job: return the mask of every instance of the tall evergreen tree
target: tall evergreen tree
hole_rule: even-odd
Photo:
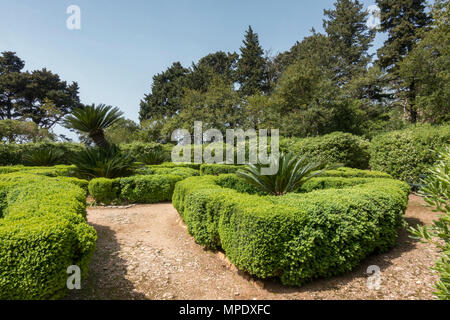
[[[240,47],[241,56],[238,62],[237,71],[237,80],[240,85],[240,91],[243,96],[248,96],[264,90],[265,70],[265,65],[264,52],[259,43],[258,34],[254,32],[250,25],[246,33],[243,42],[244,46]]]
[[[186,85],[189,89],[198,90],[205,92],[208,88],[212,80],[217,76],[221,77],[226,81],[232,83],[235,79],[236,65],[239,57],[237,53],[226,53],[222,51],[217,51],[219,52],[212,53],[200,59],[197,64],[192,64],[192,71],[188,74]]]
[[[381,67],[389,71],[393,72],[397,69],[397,65],[413,48],[420,38],[420,31],[429,25],[431,21],[429,15],[425,12],[426,4],[426,0],[376,0],[377,4],[381,10],[380,14],[381,21],[380,32],[388,32],[388,38],[378,52],[379,63]]]
[[[165,71],[154,76],[151,91],[151,93],[146,95],[140,104],[140,110],[139,115],[140,121],[151,119],[157,119],[171,117],[181,110],[181,102],[183,95],[183,89],[185,85],[186,79],[189,69],[183,67],[180,62],[175,62]]]
[[[414,104],[416,99],[416,81],[411,79],[406,87],[399,77],[399,66],[405,57],[410,53],[421,38],[423,31],[427,29],[431,21],[429,15],[425,12],[426,4],[426,0],[398,0],[394,1],[388,0],[377,0],[381,16],[381,22],[380,31],[387,32],[388,37],[383,46],[378,51],[378,62],[382,69],[387,72],[387,80],[396,93],[396,98],[401,100],[405,115],[411,123],[416,123],[418,119],[418,114],[417,109]]]
[[[343,85],[349,82],[353,78],[359,76],[367,71],[367,67],[371,60],[371,55],[368,54],[368,50],[371,46],[375,33],[368,28],[366,22],[368,13],[363,10],[363,5],[357,0],[338,0],[334,5],[334,9],[328,10],[324,10],[324,14],[327,19],[323,19],[323,26],[333,47],[333,68],[335,73],[335,77],[339,85]]]

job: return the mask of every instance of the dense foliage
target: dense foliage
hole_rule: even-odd
[[[294,156],[292,153],[286,154],[281,153],[281,155],[276,155],[271,157],[271,166],[278,169],[276,173],[272,174],[263,174],[262,169],[263,165],[253,164],[249,164],[236,172],[237,176],[265,193],[276,196],[286,195],[286,193],[295,192],[304,183],[315,176],[322,174],[319,170],[323,165],[317,162],[311,162],[306,156],[298,157]]]
[[[280,149],[284,152],[291,152],[296,155],[307,155],[311,161],[320,162],[328,165],[339,164],[348,167],[363,169],[367,169],[369,162],[369,142],[362,138],[346,133],[336,132],[331,134],[319,137],[298,139],[294,138],[288,139],[282,139],[280,142]]]
[[[435,293],[438,298],[444,300],[450,300],[450,205],[449,201],[450,197],[450,147],[448,146],[439,153],[439,159],[435,167],[429,170],[429,176],[422,181],[424,186],[420,192],[429,206],[433,208],[435,212],[442,213],[438,220],[433,222],[433,225],[429,227],[425,226],[419,226],[415,229],[411,228],[411,231],[414,236],[422,241],[431,243],[438,247],[443,252],[434,269],[438,271],[440,275],[440,279],[436,285],[437,290]]]
[[[86,179],[99,178],[97,177],[112,178],[131,176],[139,168],[135,158],[128,153],[122,152],[117,146],[112,145],[105,148],[99,147],[87,148],[75,155],[72,159],[72,163],[76,166],[75,171],[77,176]]]
[[[279,277],[284,284],[301,285],[311,279],[341,274],[355,268],[365,257],[376,251],[386,251],[394,245],[399,229],[403,224],[403,215],[406,208],[409,188],[405,183],[388,178],[373,178],[373,172],[356,171],[353,178],[338,177],[339,170],[335,170],[328,183],[321,189],[306,193],[291,193],[282,197],[261,196],[248,189],[243,193],[229,188],[235,186],[240,189],[243,185],[235,175],[208,176],[192,177],[177,183],[172,200],[174,205],[187,225],[189,231],[198,243],[210,248],[222,248],[231,262],[240,269],[260,278]],[[314,178],[306,183],[312,182],[316,179],[327,182],[327,178]],[[351,169],[344,169],[345,174],[351,174]]]
[[[0,276],[0,299],[48,299],[61,297],[66,293],[67,268],[72,265],[80,266],[83,275],[86,273],[90,258],[95,250],[96,235],[95,230],[85,222],[85,207],[86,191],[78,187],[64,178],[52,178],[25,173],[0,174]]]
[[[106,204],[126,202],[127,203],[154,203],[171,200],[173,192],[176,182],[192,176],[199,175],[197,170],[185,167],[179,167],[149,166],[144,169],[139,171],[137,175],[128,177],[111,179],[101,178],[92,179],[89,183],[89,193],[97,202]]]
[[[228,128],[279,128],[284,137],[306,137],[322,135],[340,131],[371,137],[378,133],[402,128],[409,123],[429,122],[435,124],[446,123],[450,111],[448,57],[449,26],[448,21],[448,1],[439,0],[428,9],[425,0],[376,1],[380,9],[381,23],[377,28],[370,29],[367,24],[369,16],[362,3],[357,0],[337,0],[332,8],[324,10],[323,34],[312,30],[312,34],[293,45],[291,49],[273,56],[263,49],[259,41],[259,36],[251,26],[247,30],[239,53],[226,53],[221,51],[209,54],[188,68],[177,62],[153,78],[152,89],[141,102],[140,117],[142,129],[155,141],[168,142],[173,129],[181,127],[192,131],[192,125],[195,120],[203,121],[204,129],[217,128],[223,132]],[[377,60],[369,53],[377,30],[387,33],[387,40],[378,51]]]
[[[450,137],[450,126],[437,127],[427,126],[420,126],[400,131],[395,131],[375,137],[370,144],[370,169],[387,172],[394,177],[410,183],[415,183],[419,182],[419,177],[427,173],[427,169],[431,167],[437,159],[437,154],[430,151],[430,149],[439,149],[449,141]]]

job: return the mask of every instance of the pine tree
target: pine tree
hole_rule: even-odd
[[[259,43],[258,34],[253,32],[253,31],[250,25],[246,33],[244,41],[243,40],[244,46],[240,47],[241,56],[238,62],[237,73],[237,79],[240,86],[240,91],[243,96],[253,95],[259,91],[263,91],[264,86],[263,84],[265,76],[265,65],[264,52]]]
[[[376,0],[381,12],[381,27],[380,32],[388,32],[388,38],[378,52],[379,63],[381,67],[391,72],[395,72],[397,68],[397,64],[412,50],[419,39],[421,30],[429,25],[431,20],[427,13],[425,12],[426,0]]]
[[[331,10],[324,10],[324,15],[328,18],[323,20],[323,25],[333,47],[333,67],[336,79],[339,85],[343,85],[349,82],[353,78],[359,76],[367,71],[367,67],[371,60],[371,55],[368,54],[368,50],[371,46],[375,33],[368,28],[366,22],[368,13],[363,10],[363,6],[358,0],[354,1],[350,0],[339,0],[334,4],[335,8]]]

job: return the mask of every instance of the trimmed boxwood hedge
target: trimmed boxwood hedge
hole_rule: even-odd
[[[238,165],[217,164],[202,164],[200,167],[200,174],[203,175],[218,175],[222,174],[233,173],[242,168],[244,166]]]
[[[73,175],[75,166],[71,165],[57,165],[49,167],[37,166],[30,166],[17,165],[13,166],[0,166],[0,174],[3,174],[17,172],[26,172],[30,174],[37,174],[52,177],[64,176],[68,177]]]
[[[15,165],[24,164],[23,157],[26,153],[31,153],[42,148],[49,149],[60,152],[61,156],[57,161],[58,164],[70,164],[70,159],[77,153],[81,151],[85,148],[83,144],[66,142],[41,142],[37,143],[13,144],[0,144],[0,165],[6,166],[7,165]]]
[[[187,225],[189,231],[198,243],[209,248],[222,248],[231,262],[240,269],[260,278],[279,277],[285,285],[300,285],[314,278],[331,276],[341,274],[354,268],[368,255],[377,251],[386,251],[394,245],[399,227],[403,227],[403,215],[408,201],[409,187],[406,183],[386,177],[381,173],[377,173],[342,169],[343,178],[338,176],[339,169],[331,173],[332,177],[323,177],[311,179],[304,187],[303,193],[293,193],[278,197],[257,195],[251,190],[242,190],[243,183],[234,175],[192,177],[177,183],[172,199],[174,205]]]
[[[288,138],[280,139],[280,150],[286,153],[291,152],[300,156],[307,155],[311,161],[318,161],[331,165],[339,163],[347,167],[362,169],[367,169],[369,164],[369,141],[349,133],[335,132],[330,134],[316,137],[306,138]]]
[[[374,170],[384,171],[392,175],[393,177],[413,184],[418,182],[420,175],[426,174],[427,170],[438,160],[437,153],[430,151],[439,149],[449,142],[450,138],[450,126],[436,126],[425,125],[403,130],[395,131],[374,137],[370,146],[370,167]]]
[[[89,182],[89,194],[98,202],[109,204],[114,202],[141,203],[154,203],[171,200],[174,188],[177,182],[189,177],[199,175],[198,171],[187,167],[166,167],[160,165],[156,166],[147,166],[137,175],[129,177],[114,179],[99,178],[93,179]]]
[[[85,217],[86,212],[85,207],[86,192],[63,178],[53,178],[23,173],[0,174],[0,299],[46,299],[62,297],[66,293],[67,268],[72,265],[80,266],[83,276],[87,271],[90,258],[95,250],[96,234],[95,230],[87,224]]]

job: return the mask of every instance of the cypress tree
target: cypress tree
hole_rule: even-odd
[[[253,95],[259,91],[263,91],[263,85],[265,74],[265,60],[263,56],[264,52],[259,43],[258,34],[254,32],[250,26],[246,33],[243,42],[244,46],[240,47],[241,56],[238,62],[237,73],[237,80],[240,85],[240,91],[243,96]]]

